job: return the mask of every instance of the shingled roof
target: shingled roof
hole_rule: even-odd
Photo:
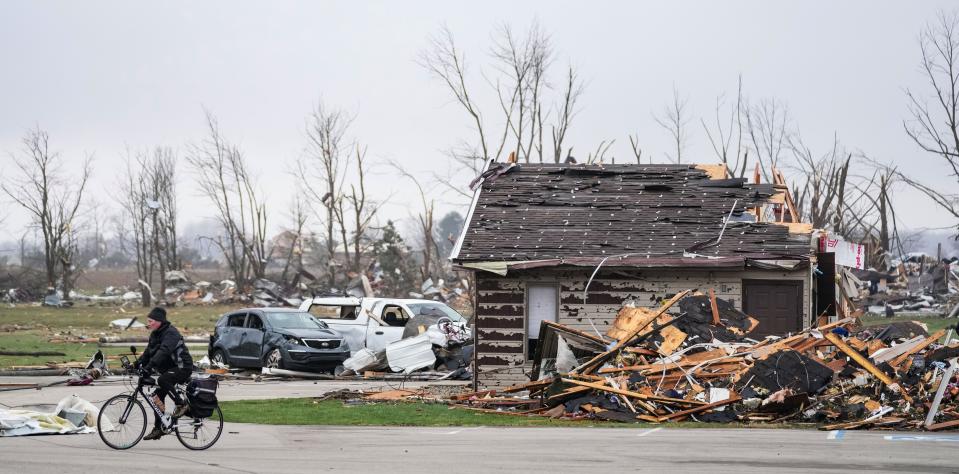
[[[743,262],[747,259],[803,258],[810,253],[809,234],[790,234],[787,227],[763,222],[741,222],[749,217],[747,209],[765,204],[776,191],[772,184],[747,184],[744,179],[711,180],[706,172],[691,165],[575,165],[553,164],[517,165],[502,174],[504,164],[494,162],[492,170],[499,168],[500,174],[488,172],[473,205],[466,230],[453,257],[454,263],[543,261],[552,259],[556,263],[588,263],[615,256],[634,262],[698,262],[707,265],[710,260]],[[716,241],[732,208],[733,214],[720,242]]]

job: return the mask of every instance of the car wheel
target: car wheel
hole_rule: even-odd
[[[211,360],[212,365],[217,366],[226,367],[229,365],[226,359],[226,357],[222,350],[216,350],[213,354]]]
[[[283,369],[283,363],[281,351],[278,349],[273,349],[267,356],[265,363],[265,367],[273,369]]]

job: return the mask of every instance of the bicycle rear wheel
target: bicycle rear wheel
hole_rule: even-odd
[[[211,416],[207,418],[193,418],[188,416],[178,419],[175,428],[177,439],[187,448],[193,450],[204,450],[214,445],[221,435],[223,428],[223,415],[218,405]]]
[[[97,419],[97,431],[104,443],[113,449],[122,450],[128,449],[136,445],[144,436],[147,426],[147,415],[142,403],[133,396],[129,395],[118,395],[106,401],[101,409]]]

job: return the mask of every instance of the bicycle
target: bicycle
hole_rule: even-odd
[[[142,397],[161,420],[161,429],[167,434],[174,432],[182,445],[191,450],[206,450],[217,442],[223,431],[223,417],[219,405],[215,407],[211,416],[202,418],[192,416],[189,411],[183,416],[178,418],[165,414],[153,400],[153,394],[145,392],[145,387],[156,386],[157,382],[152,374],[139,372],[137,382],[131,393],[123,393],[108,399],[100,410],[97,422],[97,430],[100,437],[107,446],[119,450],[130,449],[141,441],[146,431],[149,422],[145,408],[138,397]],[[188,401],[183,385],[177,385],[175,389],[182,400]],[[124,355],[121,359],[121,364],[129,373],[133,367]]]

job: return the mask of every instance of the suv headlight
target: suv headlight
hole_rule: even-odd
[[[303,346],[307,345],[302,341],[302,339],[292,336],[288,335],[284,335],[285,340],[290,344]]]

